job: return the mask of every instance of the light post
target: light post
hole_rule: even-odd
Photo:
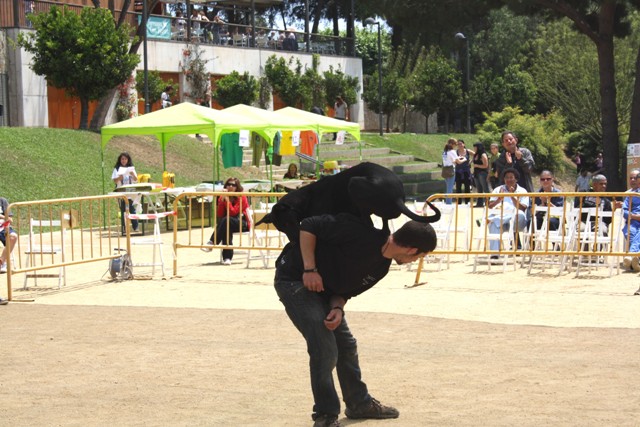
[[[462,33],[455,33],[455,39],[460,40],[464,40],[466,43],[466,87],[467,103],[466,124],[467,132],[471,133],[470,107],[470,98],[469,94],[470,86],[470,50],[469,39]]]
[[[147,42],[147,25],[148,17],[147,0],[143,0],[143,16],[142,20],[143,32],[143,51],[144,59],[143,63],[144,91],[144,99],[145,113],[149,113],[151,110],[149,99],[148,74],[148,65]]]
[[[364,26],[373,25],[377,25],[378,38],[378,72],[379,76],[378,81],[378,91],[379,113],[379,133],[381,137],[383,134],[383,125],[382,96],[382,68],[381,33],[380,22],[376,21],[372,18],[366,18],[364,22]]]

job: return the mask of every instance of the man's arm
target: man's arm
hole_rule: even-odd
[[[525,169],[529,172],[531,172],[535,166],[535,162],[532,155],[531,151],[527,149],[523,148],[524,149],[521,149],[522,154],[522,158],[521,159],[524,165]]]
[[[303,261],[303,267],[304,271],[303,276],[303,283],[306,288],[311,291],[318,292],[324,291],[322,278],[318,272],[317,269],[315,254],[316,242],[316,236],[308,231],[300,230],[300,248]]]

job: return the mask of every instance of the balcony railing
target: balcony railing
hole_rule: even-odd
[[[207,21],[192,20],[186,16],[178,18],[170,15],[157,15],[151,14],[147,26],[147,40],[160,40],[170,42],[190,42],[242,48],[251,48],[313,53],[324,55],[334,55],[353,56],[354,50],[354,39],[317,34],[308,34],[296,31],[229,23],[220,24]],[[56,1],[38,0],[11,0],[0,2],[0,28],[31,28],[31,23],[28,18],[29,13],[36,14],[49,11],[52,6],[61,6],[66,5],[71,12],[78,13],[86,6]],[[141,21],[142,13],[134,11],[126,12],[125,20],[136,30]],[[115,14],[118,18],[122,12],[116,9]]]

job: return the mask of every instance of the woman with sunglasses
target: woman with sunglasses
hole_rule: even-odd
[[[548,170],[543,170],[540,176],[541,187],[538,191],[539,193],[546,192],[556,193],[562,191],[554,186],[554,177],[552,172]],[[535,206],[554,207],[561,207],[564,203],[564,197],[554,196],[549,197],[535,197]],[[549,230],[554,231],[558,229],[560,221],[559,218],[552,217],[549,219],[548,226]],[[545,212],[536,212],[536,228],[541,229],[544,220]]]
[[[249,203],[246,196],[227,196],[225,195],[218,198],[217,211],[217,225],[207,244],[211,246],[215,243],[225,245],[232,245],[233,233],[243,231],[248,231],[250,228],[250,215],[248,211]],[[228,192],[243,192],[244,190],[238,178],[230,178],[225,182],[223,191]],[[231,265],[231,261],[234,253],[233,249],[222,249],[223,265]],[[202,248],[203,252],[212,252],[212,247]]]

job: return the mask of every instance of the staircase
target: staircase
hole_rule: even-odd
[[[368,147],[363,143],[362,150],[362,161],[367,161],[379,164],[395,172],[403,183],[407,199],[426,199],[430,194],[445,192],[445,184],[441,177],[441,171],[436,162],[430,162],[407,155],[395,152],[388,148]],[[353,166],[361,162],[358,142],[349,142],[342,145],[337,145],[331,141],[324,141],[319,145],[319,157],[320,161],[336,160],[344,165]],[[281,177],[285,174],[290,163],[300,164],[300,159],[296,156],[284,156],[280,166],[273,166],[273,177]],[[251,150],[245,150],[243,165],[251,166]],[[318,146],[316,146],[317,155]]]

